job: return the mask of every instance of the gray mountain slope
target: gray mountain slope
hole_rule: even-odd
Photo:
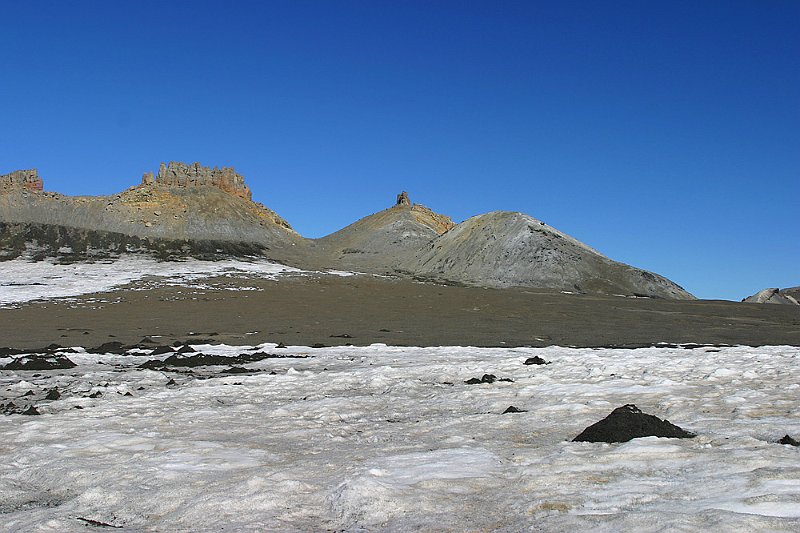
[[[674,283],[661,276],[614,261],[573,238],[529,216],[520,213],[499,211],[473,217],[433,240],[418,254],[402,263],[402,269],[417,276],[429,279],[500,288],[516,286],[550,288],[568,291],[580,291],[677,299],[693,299],[692,295]]]
[[[793,305],[800,305],[800,286],[785,289],[771,288],[764,289],[753,295],[742,300],[747,303],[763,303],[770,304]]]
[[[417,253],[433,239],[454,226],[449,217],[437,214],[422,205],[397,205],[366,217],[332,234],[317,240],[313,243],[314,253],[323,264],[330,268],[340,268],[373,273],[396,273],[394,268],[408,257]]]

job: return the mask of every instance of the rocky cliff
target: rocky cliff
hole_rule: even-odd
[[[43,180],[39,177],[37,169],[30,169],[28,170],[18,170],[4,175],[0,175],[0,191],[18,190],[43,191]]]
[[[171,187],[186,187],[213,186],[233,195],[251,201],[251,192],[245,183],[244,178],[231,167],[217,168],[205,167],[196,162],[191,164],[172,161],[167,164],[161,163],[158,172],[155,176],[150,172],[143,174],[142,185],[151,185],[156,184]]]

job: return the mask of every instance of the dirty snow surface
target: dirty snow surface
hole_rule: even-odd
[[[555,531],[800,531],[800,448],[774,443],[786,433],[800,438],[800,349],[791,347],[653,348],[630,350],[549,348],[519,349],[360,347],[313,348],[264,346],[197,345],[192,348],[203,354],[239,357],[240,363],[211,366],[139,368],[143,362],[167,358],[144,348],[117,355],[92,353],[81,348],[64,354],[78,366],[67,370],[0,371],[0,403],[15,402],[18,412],[0,416],[0,531],[119,531]],[[697,434],[693,439],[642,438],[619,444],[570,442],[583,429],[628,402]],[[494,373],[498,381],[469,385],[464,381]],[[242,363],[240,354],[269,354],[269,358]],[[538,366],[522,364],[535,354],[552,363]],[[40,416],[17,414],[33,404]],[[527,412],[502,414],[510,404]],[[2,366],[21,355],[0,358]],[[44,399],[55,388],[59,399]]]
[[[64,297],[111,290],[132,283],[131,289],[171,286],[202,287],[205,281],[214,277],[234,277],[238,279],[276,279],[282,275],[307,275],[316,273],[302,270],[257,258],[248,261],[239,259],[233,260],[207,261],[194,259],[179,261],[159,261],[150,257],[130,254],[114,259],[62,264],[50,260],[33,262],[22,259],[18,259],[2,262],[2,275],[0,279],[0,307],[23,302]],[[329,271],[331,275],[347,276],[353,274],[349,272]],[[246,287],[232,289],[226,286],[214,286],[229,290],[257,290]]]

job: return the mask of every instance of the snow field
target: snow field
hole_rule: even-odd
[[[251,261],[236,260],[207,261],[192,259],[164,262],[145,256],[129,254],[113,260],[60,264],[49,261],[30,262],[22,259],[4,261],[0,270],[0,307],[36,300],[59,298],[106,291],[132,283],[138,283],[138,289],[177,285],[199,289],[211,287],[202,282],[207,279],[218,276],[235,276],[240,279],[250,277],[273,280],[282,275],[306,275],[319,273],[306,271],[256,258]],[[221,288],[228,290],[258,290],[255,288],[238,286],[234,287],[216,285],[212,288]],[[330,275],[347,276],[354,274],[349,272],[329,271]]]
[[[256,347],[267,352],[309,356],[303,359],[269,359],[245,365],[254,375],[219,375],[220,367],[195,369],[194,375],[136,369],[149,355],[67,354],[79,367],[66,371],[0,372],[3,401],[57,386],[63,397],[53,402],[35,401],[42,416],[7,415],[0,420],[0,531],[87,531],[83,518],[118,526],[124,531],[562,531],[582,526],[593,531],[797,531],[800,527],[800,449],[773,443],[785,434],[800,436],[800,349],[791,347],[655,348],[631,350],[548,348],[541,349],[407,348],[385,346],[277,349],[269,344]],[[698,434],[694,439],[643,438],[620,444],[570,443],[581,430],[627,402]],[[234,356],[251,347],[195,345],[198,352]],[[486,373],[515,381],[467,386],[463,381]],[[521,363],[537,354],[553,364],[527,367]],[[500,415],[509,404],[528,412]],[[85,397],[100,390],[100,398]]]

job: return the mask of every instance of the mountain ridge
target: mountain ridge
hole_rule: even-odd
[[[473,217],[459,224],[429,208],[411,202],[406,191],[399,194],[393,206],[363,218],[325,237],[310,240],[296,233],[288,222],[264,205],[254,202],[243,177],[230,167],[204,167],[198,163],[187,164],[174,162],[161,164],[157,173],[145,172],[141,183],[115,195],[73,197],[45,191],[36,171],[20,171],[0,176],[0,258],[62,256],[104,256],[128,252],[154,252],[166,259],[188,255],[212,258],[216,255],[260,255],[282,263],[305,268],[346,270],[414,278],[421,280],[499,288],[515,286],[674,299],[693,299],[692,295],[662,276],[611,260],[580,241],[524,213],[497,211]]]

